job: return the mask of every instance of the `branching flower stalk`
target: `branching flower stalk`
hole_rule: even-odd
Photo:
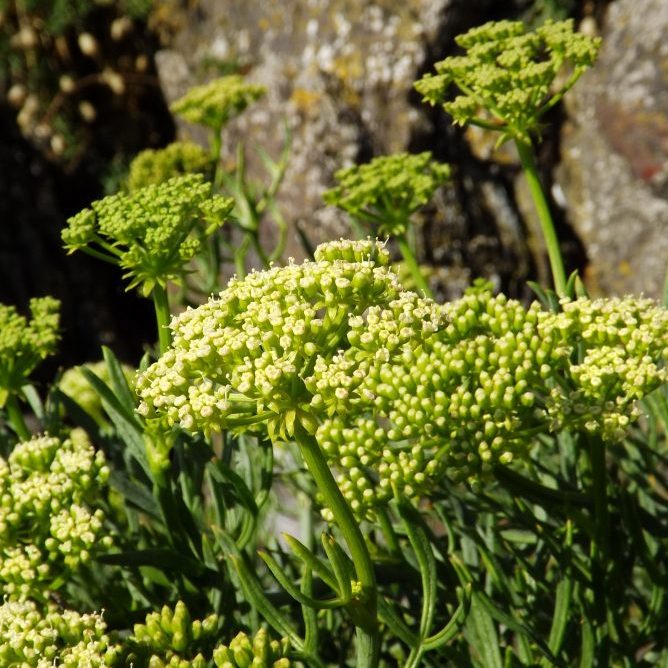
[[[247,82],[242,75],[232,74],[214,80],[206,84],[191,88],[184,96],[172,104],[171,110],[188,122],[209,128],[211,132],[211,158],[215,166],[214,179],[214,189],[217,190],[221,184],[223,175],[220,164],[222,144],[222,131],[229,121],[243,112],[246,108],[264,95],[267,89],[263,86]]]
[[[549,22],[533,31],[528,31],[525,25],[518,21],[491,22],[475,28],[456,38],[457,44],[465,50],[465,55],[448,57],[435,65],[437,75],[426,74],[415,86],[427,103],[442,105],[458,126],[469,124],[500,133],[499,143],[511,140],[515,143],[541,226],[550,262],[556,292],[563,297],[566,292],[566,276],[554,226],[533,157],[532,135],[540,133],[542,117],[560,101],[563,96],[595,61],[601,40],[574,32],[572,20]],[[453,85],[460,90],[455,100],[448,100],[448,90]]]
[[[375,158],[369,163],[340,170],[334,176],[339,185],[323,193],[324,202],[344,209],[356,223],[367,225],[369,234],[381,237],[388,236],[396,238],[401,253],[415,284],[425,295],[430,296],[431,292],[409,243],[407,233],[413,215],[431,199],[436,189],[449,179],[451,173],[450,166],[433,161],[429,151],[418,154],[401,153]]]
[[[198,254],[205,251],[207,239],[220,228],[233,206],[233,200],[212,193],[211,183],[206,182],[202,174],[189,174],[169,179],[164,182],[147,186],[127,194],[119,193],[94,202],[91,206],[68,220],[68,226],[62,230],[62,239],[69,253],[80,250],[92,256],[114,264],[125,270],[124,276],[129,282],[127,290],[137,286],[145,297],[151,296],[154,302],[161,353],[168,349],[170,341],[169,321],[170,315],[166,286],[170,282],[180,283],[187,271],[189,262]]]

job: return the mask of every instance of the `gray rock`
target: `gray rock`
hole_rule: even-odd
[[[558,183],[563,190],[570,221],[585,245],[589,260],[588,282],[592,291],[606,293],[643,293],[656,297],[660,296],[668,259],[668,42],[668,4],[663,0],[617,0],[609,8],[603,28],[603,47],[596,67],[582,79],[568,97],[569,122],[563,127],[562,138],[563,161],[557,173]]]
[[[293,133],[291,159],[279,200],[287,219],[302,226],[313,243],[348,233],[346,219],[335,210],[322,207],[322,191],[331,186],[334,170],[353,164],[361,152],[386,153],[405,150],[420,113],[409,104],[408,95],[425,56],[426,45],[433,41],[442,23],[444,10],[451,0],[412,0],[405,2],[374,2],[354,0],[230,0],[224,3],[213,0],[202,0],[198,17],[191,16],[170,50],[159,55],[157,63],[166,96],[171,101],[183,93],[188,84],[183,72],[190,71],[190,86],[208,77],[195,77],[206,61],[239,65],[249,72],[249,79],[267,86],[268,94],[227,128],[224,145],[232,146],[240,136],[248,147],[249,166],[254,174],[262,173],[251,146],[260,146],[275,157],[280,153],[284,125]],[[288,245],[288,254],[301,255],[294,237]]]

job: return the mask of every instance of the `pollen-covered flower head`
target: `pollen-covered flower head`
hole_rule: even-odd
[[[249,83],[241,75],[231,74],[217,79],[208,83],[192,88],[181,98],[171,105],[171,110],[188,122],[206,126],[216,131],[220,131],[229,120],[240,114],[250,105],[266,93],[266,88],[260,85]]]
[[[252,273],[241,280],[234,278],[218,297],[195,309],[187,310],[172,320],[173,343],[171,349],[137,379],[137,390],[141,399],[140,412],[150,418],[161,416],[170,424],[178,424],[189,430],[238,428],[267,421],[271,437],[283,438],[292,434],[295,421],[299,421],[307,430],[314,431],[317,421],[310,406],[312,396],[305,384],[319,358],[330,359],[346,342],[350,316],[362,315],[369,306],[390,302],[400,293],[399,282],[387,266],[389,255],[380,244],[370,241],[340,241],[321,245],[316,251],[315,260]]]
[[[38,363],[55,352],[59,337],[59,312],[60,302],[52,297],[30,299],[30,320],[18,312],[14,306],[0,304],[0,409],[4,406],[10,394],[18,392]]]
[[[465,50],[465,55],[448,57],[435,65],[437,74],[427,74],[414,85],[427,103],[442,105],[453,117],[455,123],[461,125],[469,123],[498,128],[508,138],[527,140],[530,133],[538,129],[541,116],[557,102],[595,60],[600,46],[600,39],[574,32],[572,20],[548,22],[531,32],[522,22],[504,20],[479,26],[456,38],[457,44]],[[453,100],[447,95],[451,84],[459,88],[459,95]]]
[[[381,236],[404,234],[411,215],[428,202],[438,187],[450,177],[450,166],[433,161],[429,151],[418,154],[399,153],[375,158],[370,162],[340,170],[334,175],[338,185],[324,193],[323,197],[325,202],[343,209],[355,219],[370,224],[374,232]]]
[[[124,277],[130,280],[129,287],[141,286],[142,293],[147,297],[156,284],[163,286],[169,281],[179,281],[189,261],[202,250],[205,240],[221,226],[233,207],[233,199],[213,194],[211,184],[206,182],[202,174],[189,174],[170,179],[162,183],[150,185],[128,194],[120,193],[103,198],[68,220],[68,226],[62,230],[62,238],[68,251],[83,250],[116,264],[126,271]]]

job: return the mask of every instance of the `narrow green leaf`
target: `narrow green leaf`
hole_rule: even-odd
[[[110,388],[89,369],[82,368],[82,372],[93,387],[99,394],[107,413],[119,436],[127,447],[130,454],[135,458],[146,473],[149,479],[153,479],[146,453],[141,424],[134,415],[128,413],[127,409],[117,400]]]
[[[418,638],[403,621],[396,612],[393,607],[383,596],[379,596],[377,601],[378,609],[378,615],[381,621],[391,630],[393,634],[401,640],[407,645],[412,648],[418,645]]]
[[[352,578],[349,558],[331,535],[323,533],[321,540],[338,585],[337,593],[339,597],[347,603],[352,599],[352,587],[351,580]]]
[[[103,356],[107,366],[111,382],[111,386],[117,399],[130,412],[134,412],[136,405],[136,398],[134,393],[130,387],[122,368],[121,364],[111,349],[106,346],[102,346]]]
[[[466,620],[466,628],[470,636],[469,641],[482,661],[482,665],[486,668],[504,668],[499,647],[498,635],[492,618],[480,601],[480,594],[476,592],[472,596],[470,610]]]
[[[591,668],[591,666],[595,665],[594,659],[595,655],[595,640],[593,628],[586,618],[582,620],[581,629],[581,643],[580,664],[580,668]]]
[[[21,391],[31,408],[35,416],[43,426],[46,421],[46,413],[40,397],[33,385],[25,385],[21,387]]]
[[[319,631],[317,617],[317,612],[311,606],[302,605],[302,615],[304,623],[304,649],[306,653],[313,654],[317,653]],[[306,567],[302,575],[301,590],[302,594],[310,598],[313,593],[313,575],[311,569]]]
[[[229,560],[232,564],[238,576],[247,600],[279,635],[289,638],[292,645],[299,651],[304,651],[304,642],[290,621],[267,598],[258,579],[247,565],[241,555],[230,555]]]
[[[422,606],[419,630],[420,637],[425,638],[430,632],[435,610],[437,585],[436,563],[428,536],[422,527],[422,519],[418,512],[407,502],[403,501],[398,504],[399,514],[403,521],[404,527],[417,561],[421,577],[423,594],[422,599]]]
[[[521,622],[508,614],[500,610],[488,596],[483,592],[478,592],[474,595],[477,599],[479,606],[486,610],[490,617],[494,619],[516,633],[525,636],[533,642],[546,657],[552,661],[555,666],[559,664],[543,640],[537,636]]]
[[[337,579],[329,567],[328,568],[324,561],[317,556],[296,538],[287,534],[282,535],[295,555],[310,569],[315,573],[336,593],[338,593]]]
[[[236,494],[237,500],[247,509],[256,516],[259,511],[253,495],[246,483],[241,477],[222,461],[218,459],[210,462],[207,466],[212,479],[224,485],[228,485],[233,489]]]
[[[558,584],[556,590],[555,605],[551,627],[548,642],[548,646],[551,652],[556,656],[559,654],[565,635],[570,613],[573,584],[571,577],[567,574]]]
[[[258,551],[258,555],[262,559],[281,586],[290,596],[303,606],[306,606],[315,610],[326,609],[333,609],[341,607],[347,603],[339,598],[321,601],[306,595],[297,587],[293,584],[291,580],[285,573],[283,569],[273,557],[266,552],[262,551]]]
[[[121,493],[126,500],[137,508],[155,519],[161,520],[160,510],[150,491],[143,486],[133,481],[125,474],[119,471],[113,470],[110,475],[110,483],[112,487]]]
[[[471,601],[471,584],[463,589],[462,600],[445,627],[433,635],[427,638],[421,643],[425,651],[436,649],[450,642],[460,631],[470,609]]]

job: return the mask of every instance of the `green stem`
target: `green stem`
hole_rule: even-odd
[[[515,139],[515,144],[517,148],[522,166],[536,210],[547,250],[551,268],[555,290],[559,296],[566,296],[566,277],[559,245],[550,211],[541,185],[533,155],[533,148],[530,142]]]
[[[592,561],[592,585],[596,618],[594,631],[597,645],[598,665],[602,668],[608,665],[609,650],[607,600],[607,580],[606,576],[609,554],[609,532],[610,522],[608,508],[606,458],[606,444],[599,438],[593,437],[588,440],[588,452],[592,478],[592,494],[594,505],[593,525],[594,525],[590,554]]]
[[[421,272],[420,267],[406,238],[405,234],[396,237],[403,258],[410,271],[416,286],[423,292],[426,297],[433,297],[432,293],[424,277]]]
[[[362,591],[362,603],[367,621],[363,626],[357,625],[357,653],[355,665],[359,668],[373,668],[379,665],[380,640],[377,621],[377,593],[374,567],[359,526],[332,475],[325,458],[314,436],[305,431],[298,423],[295,428],[295,437],[306,465],[324,499],[326,507],[331,511],[348,547]]]
[[[32,435],[26,424],[23,414],[20,408],[18,400],[15,394],[10,393],[5,406],[7,413],[9,423],[21,441],[27,441],[31,439]]]
[[[167,351],[171,343],[171,330],[169,329],[170,313],[167,293],[166,288],[156,285],[153,289],[152,293],[156,316],[159,342],[160,352],[161,355]]]

